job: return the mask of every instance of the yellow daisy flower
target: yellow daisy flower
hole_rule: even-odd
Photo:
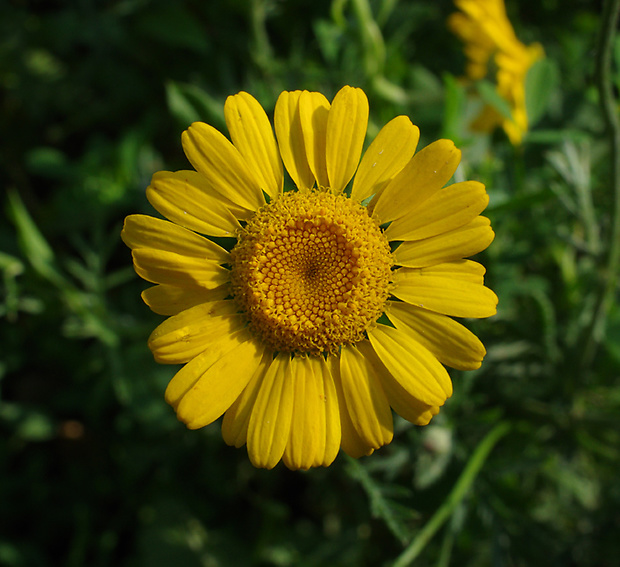
[[[121,237],[132,250],[136,273],[156,285],[143,292],[143,298],[153,311],[170,317],[154,330],[148,344],[158,362],[184,365],[171,381],[164,396],[190,430],[208,425],[223,415],[222,432],[227,444],[246,447],[253,465],[272,469],[281,459],[290,470],[330,465],[341,448],[352,457],[367,455],[393,440],[392,409],[414,424],[426,425],[453,392],[445,365],[460,369],[478,369],[486,350],[473,334],[450,317],[488,317],[496,312],[497,296],[483,285],[484,267],[464,258],[485,249],[495,236],[487,219],[479,215],[489,201],[483,185],[472,180],[444,187],[459,163],[460,152],[449,139],[436,141],[414,155],[420,132],[405,115],[395,118],[381,130],[360,161],[368,120],[368,101],[362,90],[345,86],[330,103],[320,92],[282,92],[275,107],[275,135],[261,105],[245,91],[226,99],[225,116],[232,142],[210,125],[195,122],[182,136],[183,149],[196,171],[157,172],[146,192],[150,202],[168,221],[142,215],[128,216]],[[204,236],[237,238],[230,252]],[[286,192],[282,161],[297,189]],[[345,191],[357,170],[350,191]]]
[[[455,4],[462,12],[453,13],[448,20],[448,27],[465,42],[464,52],[468,59],[466,74],[472,80],[479,80],[487,76],[489,64],[493,61],[497,70],[496,78],[498,94],[510,104],[511,118],[504,117],[492,107],[486,106],[471,126],[478,131],[489,132],[499,126],[503,128],[513,145],[519,145],[528,129],[528,121],[525,103],[525,80],[528,71],[535,62],[545,56],[542,46],[537,43],[526,46],[519,41],[507,16],[503,0],[455,0]]]

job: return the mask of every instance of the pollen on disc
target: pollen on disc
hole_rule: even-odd
[[[261,209],[248,221],[231,253],[232,265],[231,281],[234,297],[248,317],[251,328],[272,350],[314,354],[336,351],[343,345],[359,342],[364,338],[364,331],[382,314],[389,292],[392,259],[388,243],[375,220],[368,216],[366,209],[347,197],[323,191],[290,191]]]

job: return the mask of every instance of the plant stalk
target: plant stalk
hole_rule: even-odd
[[[435,534],[450,517],[466,495],[496,443],[510,430],[510,424],[506,422],[501,422],[487,434],[475,449],[466,466],[447,498],[441,506],[394,563],[392,567],[406,567],[412,564]]]
[[[610,150],[610,164],[611,168],[610,185],[613,195],[613,215],[607,256],[603,271],[601,285],[590,322],[586,329],[584,345],[581,362],[582,369],[586,368],[592,363],[598,347],[604,336],[607,316],[616,292],[620,267],[620,121],[618,117],[617,103],[613,92],[612,59],[614,40],[620,12],[620,0],[605,0],[604,5],[597,57],[596,79],[602,115],[605,123]]]

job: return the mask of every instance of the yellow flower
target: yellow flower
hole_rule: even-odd
[[[148,345],[159,363],[186,364],[171,380],[164,396],[190,430],[206,426],[223,415],[223,440],[238,447],[246,444],[253,465],[272,469],[281,459],[291,470],[330,465],[341,448],[352,457],[366,456],[393,439],[392,409],[419,426],[427,424],[452,393],[451,381],[442,363],[458,369],[478,369],[486,351],[477,337],[450,317],[488,317],[496,312],[497,296],[483,285],[484,267],[464,258],[485,249],[495,237],[487,218],[478,215],[489,202],[483,185],[472,180],[444,187],[459,163],[461,153],[450,140],[439,140],[414,155],[420,132],[405,115],[395,118],[381,130],[360,161],[368,121],[368,101],[362,90],[344,86],[331,103],[319,92],[282,92],[275,107],[275,137],[264,109],[245,91],[226,99],[225,115],[232,142],[208,124],[195,123],[181,136],[185,153],[196,171],[157,172],[146,192],[150,203],[170,221],[135,214],[127,217],[121,237],[132,250],[136,273],[156,285],[143,292],[143,299],[156,313],[171,316],[152,332]],[[236,237],[236,243],[230,252],[199,233],[213,237]],[[284,191],[283,162],[297,190]],[[344,191],[357,171],[349,193]]]
[[[479,117],[473,123],[473,128],[480,131],[491,131],[498,126],[502,126],[512,144],[519,145],[528,129],[528,120],[525,103],[525,81],[528,70],[538,60],[544,57],[543,47],[536,43],[527,47],[519,41],[507,17],[503,0],[455,0],[455,5],[463,11],[450,15],[448,24],[452,31],[465,42],[464,50],[468,60],[466,72],[470,80],[477,80],[487,77],[489,65],[492,59],[496,69],[497,93],[508,102],[511,112],[511,118],[504,117],[492,107],[486,106]]]

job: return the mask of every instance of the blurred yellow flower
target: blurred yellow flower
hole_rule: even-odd
[[[318,92],[282,92],[275,107],[275,134],[261,105],[245,91],[226,99],[225,116],[232,142],[208,124],[195,123],[181,136],[185,153],[196,171],[157,172],[147,190],[148,200],[168,221],[143,215],[128,216],[121,236],[132,250],[136,273],[156,285],[143,292],[143,299],[156,313],[171,316],[152,332],[148,343],[158,362],[185,365],[171,380],[164,397],[189,429],[202,428],[224,415],[221,429],[226,443],[239,447],[245,444],[253,465],[272,469],[281,459],[291,470],[330,465],[341,448],[353,458],[368,454],[393,440],[392,408],[411,423],[426,425],[453,392],[450,378],[442,364],[461,369],[478,369],[486,352],[479,339],[451,317],[488,317],[496,312],[497,296],[483,284],[484,267],[464,258],[485,249],[495,237],[488,219],[479,215],[489,201],[483,184],[469,180],[443,188],[460,162],[460,152],[450,140],[439,140],[414,155],[420,131],[403,115],[386,124],[361,158],[368,120],[368,101],[362,90],[344,86],[331,102]],[[236,237],[236,243],[230,252],[198,233],[214,237]],[[297,189],[285,192],[282,161]]]
[[[538,60],[544,57],[543,47],[537,43],[526,46],[519,41],[507,17],[503,0],[455,0],[455,4],[462,12],[452,13],[448,20],[448,27],[465,42],[464,52],[468,59],[466,74],[472,81],[482,79],[488,75],[490,63],[494,63],[496,71],[496,92],[509,104],[511,115],[509,119],[490,106],[486,106],[471,126],[476,130],[488,132],[499,126],[503,128],[513,145],[519,145],[528,129],[528,120],[525,103],[525,81],[528,70]]]

